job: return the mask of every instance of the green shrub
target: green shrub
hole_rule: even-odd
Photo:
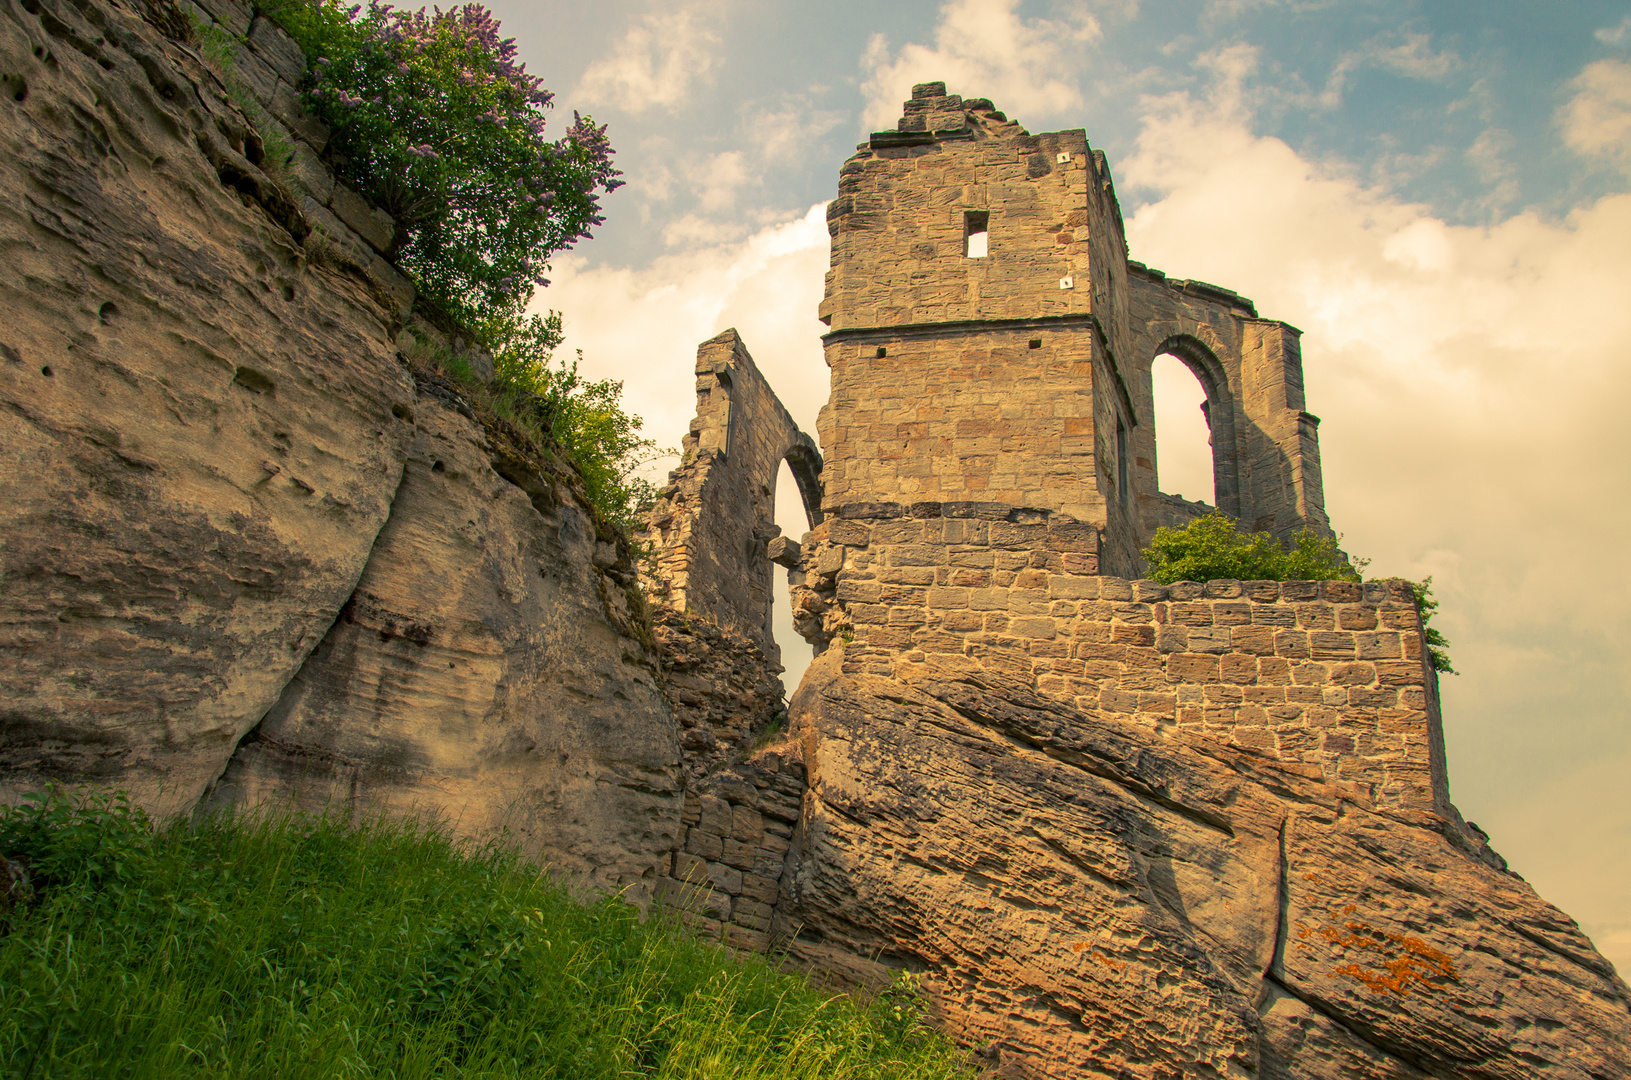
[[[629,536],[639,528],[643,515],[655,501],[656,488],[637,471],[666,452],[640,433],[644,421],[621,408],[622,381],[609,379],[587,380],[578,373],[578,362],[555,361],[553,355],[561,340],[560,314],[525,316],[513,310],[488,316],[477,331],[492,350],[496,377],[489,392],[498,409],[512,422],[561,448],[580,470],[590,502],[605,521]]]
[[[1148,548],[1143,551],[1151,579],[1166,584],[1181,581],[1203,582],[1220,579],[1257,580],[1363,580],[1360,572],[1369,562],[1359,559],[1357,569],[1338,548],[1338,538],[1319,536],[1305,529],[1287,547],[1267,533],[1243,534],[1234,520],[1218,510],[1192,520],[1181,528],[1159,527]],[[1411,583],[1422,617],[1424,643],[1435,671],[1455,674],[1448,655],[1449,640],[1428,625],[1439,603],[1431,598],[1431,577],[1419,583]]]
[[[305,100],[331,127],[329,153],[341,177],[397,218],[399,229],[395,259],[414,276],[421,296],[466,326],[478,325],[490,310],[523,304],[535,284],[545,284],[546,260],[602,224],[597,198],[621,185],[604,128],[577,114],[561,139],[545,139],[545,114],[554,97],[517,61],[514,41],[499,38],[499,24],[481,4],[409,12],[372,2],[366,10],[334,0],[275,0],[266,11],[300,43],[311,67]]]
[[[1218,511],[1191,520],[1183,528],[1161,527],[1144,553],[1151,579],[1163,583],[1225,579],[1254,580],[1361,580],[1359,573],[1344,559],[1335,538],[1323,537],[1304,529],[1287,548],[1267,533],[1242,534],[1233,519]]]
[[[116,799],[75,799],[60,793],[0,813],[0,850],[35,869],[39,897],[31,907],[0,915],[0,1075],[48,1078],[240,1078],[427,1077],[666,1078],[949,1080],[976,1075],[942,1038],[923,1029],[921,1003],[903,986],[872,1002],[825,995],[759,959],[728,953],[611,898],[583,905],[503,848],[462,849],[436,828],[374,819],[219,818],[159,829]]]

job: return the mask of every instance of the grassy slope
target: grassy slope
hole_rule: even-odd
[[[827,996],[757,960],[744,960],[669,927],[643,921],[616,899],[585,905],[502,850],[465,852],[436,831],[400,822],[323,820],[218,821],[157,831],[116,803],[76,803],[59,796],[39,806],[0,813],[0,854],[26,857],[40,893],[34,906],[0,917],[0,1074],[9,1077],[466,1077],[909,1078],[929,1080],[975,1075],[943,1040],[919,1027],[914,999],[890,993],[869,1004]]]

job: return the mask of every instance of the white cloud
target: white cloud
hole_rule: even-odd
[[[1461,61],[1454,53],[1433,51],[1427,34],[1405,34],[1395,45],[1382,38],[1372,39],[1359,48],[1344,54],[1333,68],[1319,97],[1319,104],[1326,108],[1336,108],[1341,104],[1349,81],[1355,74],[1367,68],[1376,68],[1409,78],[1432,82],[1441,81],[1461,66]]]
[[[1617,26],[1601,28],[1595,31],[1593,36],[1600,42],[1610,45],[1631,45],[1631,15],[1627,15]]]
[[[1098,41],[1103,32],[1094,14],[1078,7],[1064,20],[1023,19],[1016,10],[1019,0],[949,0],[941,9],[932,47],[909,42],[893,56],[883,35],[873,36],[863,61],[866,124],[877,130],[892,127],[901,114],[901,106],[915,83],[945,80],[950,92],[989,98],[1012,115],[1036,118],[1064,113],[1083,104],[1076,71],[1082,66],[1071,56],[1068,46]]]
[[[829,395],[828,375],[819,338],[826,328],[815,318],[828,262],[829,241],[823,203],[796,219],[765,226],[751,235],[661,257],[645,267],[592,266],[583,255],[572,254],[554,259],[551,286],[539,293],[535,305],[563,311],[566,350],[583,349],[582,372],[594,378],[611,377],[625,380],[625,404],[646,421],[644,431],[663,445],[677,445],[695,410],[693,363],[696,345],[729,326],[737,327],[757,363],[799,423],[814,436],[815,412]]]
[[[1631,580],[1602,556],[1622,550],[1631,522],[1631,429],[1622,416],[1631,380],[1631,193],[1611,194],[1554,221],[1524,212],[1483,227],[1451,225],[1418,206],[1306,161],[1281,141],[1256,135],[1228,104],[1227,64],[1221,109],[1181,93],[1151,100],[1135,154],[1120,167],[1125,180],[1156,195],[1127,222],[1132,255],[1174,275],[1212,281],[1252,296],[1263,314],[1302,327],[1309,406],[1319,416],[1327,503],[1349,551],[1373,558],[1372,573],[1434,576],[1459,676],[1444,681],[1452,787],[1463,810],[1490,830],[1497,848],[1551,900],[1576,916],[1621,969],[1631,969],[1631,864],[1622,840],[1631,825],[1618,771],[1600,765],[1631,758],[1623,721],[1631,706],[1624,656],[1631,651]],[[1617,86],[1618,72],[1598,69],[1581,89]],[[1545,830],[1524,824],[1542,805],[1549,808]]]
[[[1602,159],[1631,171],[1631,63],[1608,58],[1588,65],[1572,83],[1576,95],[1562,108],[1559,116],[1565,141],[1569,147],[1584,156]]]
[[[682,8],[641,16],[607,56],[590,63],[573,95],[587,104],[608,104],[637,114],[656,107],[673,108],[683,100],[694,84],[708,77],[718,62],[719,35],[712,24],[713,16],[704,8]]]

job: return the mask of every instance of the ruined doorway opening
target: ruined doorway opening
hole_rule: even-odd
[[[789,592],[788,570],[780,565],[774,565],[772,617],[771,624],[772,636],[781,652],[781,662],[784,668],[781,678],[789,698],[796,689],[813,657],[812,646],[794,630]],[[797,543],[812,526],[792,470],[787,460],[783,458],[778,467],[774,492],[775,524],[781,528],[781,534]]]
[[[1154,359],[1151,370],[1152,378],[1154,426],[1158,457],[1156,463],[1158,491],[1217,506],[1212,434],[1207,411],[1208,393],[1190,367],[1175,355],[1165,352]]]

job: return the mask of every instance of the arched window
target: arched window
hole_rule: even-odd
[[[812,646],[794,630],[789,594],[788,569],[777,564],[774,568],[772,619],[772,637],[781,650],[782,680],[789,698],[796,689],[813,656]],[[774,493],[775,522],[781,529],[781,535],[797,543],[812,526],[798,485],[788,461],[784,459],[779,465]]]
[[[1188,365],[1176,356],[1165,353],[1156,357],[1152,365],[1154,429],[1157,449],[1157,488],[1162,492],[1216,505],[1214,460],[1205,389]]]

